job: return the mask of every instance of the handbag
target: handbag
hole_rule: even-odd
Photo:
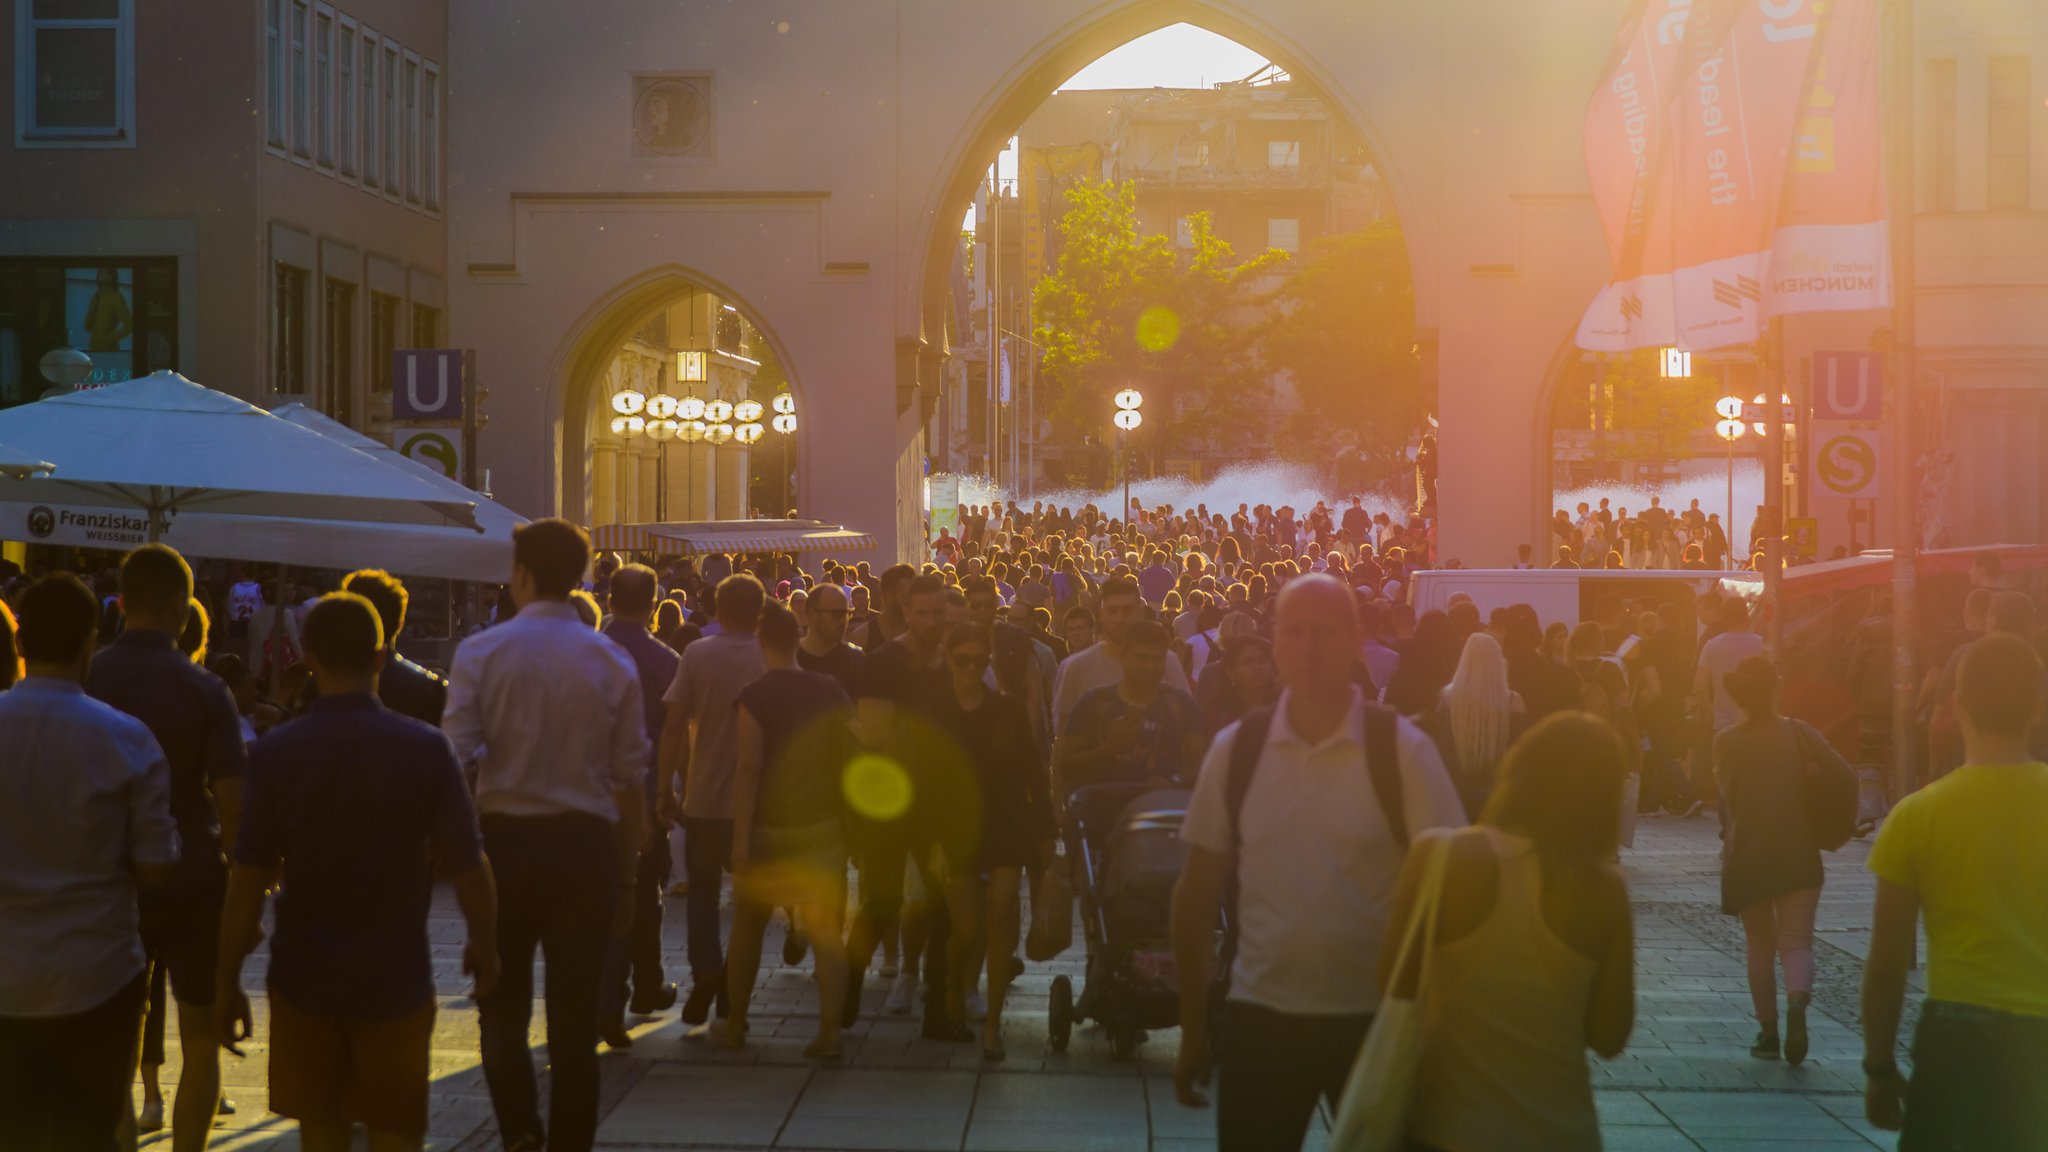
[[[1327,1146],[1333,1152],[1398,1152],[1406,1146],[1406,1123],[1423,1049],[1424,999],[1428,992],[1438,917],[1450,843],[1447,836],[1432,839],[1418,897],[1406,924],[1393,972],[1349,1075]],[[1414,992],[1405,998],[1400,995],[1402,978],[1410,969],[1411,955],[1416,959]]]
[[[1043,871],[1033,898],[1031,922],[1025,941],[1025,956],[1033,962],[1045,962],[1066,951],[1073,942],[1074,891],[1065,867],[1067,859],[1061,858]]]
[[[1832,852],[1840,848],[1856,835],[1861,795],[1861,783],[1855,771],[1839,759],[1822,756],[1812,743],[1824,739],[1802,722],[1793,721],[1793,733],[1798,752],[1808,827],[1814,843],[1820,850]]]

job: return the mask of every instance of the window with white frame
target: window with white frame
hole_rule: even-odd
[[[402,192],[403,171],[400,157],[401,137],[400,122],[402,106],[398,89],[401,73],[401,50],[387,41],[383,53],[381,98],[382,106],[383,164],[383,182],[388,194],[397,195]]]
[[[1176,221],[1176,229],[1175,240],[1176,246],[1185,249],[1192,248],[1194,244],[1194,230],[1192,216],[1181,216]]]
[[[31,147],[133,147],[135,122],[134,0],[15,0],[16,143]]]
[[[312,101],[314,138],[316,159],[322,167],[332,167],[334,162],[333,127],[333,57],[334,21],[331,11],[321,10],[316,13],[313,47],[314,68]]]
[[[381,161],[378,63],[380,56],[380,40],[373,30],[365,27],[362,32],[360,95],[358,124],[360,137],[362,181],[365,187],[374,190],[381,185]]]
[[[421,106],[420,95],[420,63],[418,57],[408,52],[405,57],[403,78],[404,116],[403,156],[405,173],[404,184],[405,199],[412,204],[421,204],[420,173]]]
[[[309,21],[310,13],[307,0],[291,0],[290,33],[290,111],[292,127],[291,152],[302,158],[311,158],[311,80],[308,55]]]
[[[1300,166],[1300,141],[1290,140],[1272,140],[1268,142],[1268,168],[1275,170],[1297,170]]]
[[[334,151],[338,170],[342,176],[353,176],[357,170],[355,122],[356,118],[356,98],[355,65],[358,41],[358,30],[354,22],[344,17],[340,21],[336,45],[334,113]]]
[[[284,0],[264,0],[266,29],[266,106],[265,110],[266,140],[269,145],[280,150],[287,146],[286,53],[284,19]]]
[[[436,212],[441,207],[441,102],[440,73],[432,64],[423,66],[423,114],[424,120],[422,138],[425,208]]]
[[[1300,220],[1296,218],[1269,218],[1268,223],[1267,247],[1290,253],[1298,252],[1300,248]]]

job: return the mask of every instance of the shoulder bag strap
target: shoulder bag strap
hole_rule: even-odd
[[[1389,997],[1393,996],[1409,966],[1410,957],[1420,948],[1416,985],[1411,999],[1421,1001],[1429,979],[1451,841],[1449,833],[1430,838],[1421,885],[1403,932],[1402,943],[1396,957],[1394,968],[1386,982]]]
[[[1405,849],[1410,842],[1410,834],[1406,824],[1403,783],[1399,759],[1397,734],[1398,712],[1368,701],[1365,705],[1364,741],[1367,771],[1375,794],[1396,843]]]

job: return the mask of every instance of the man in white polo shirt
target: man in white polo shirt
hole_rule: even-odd
[[[1172,929],[1181,990],[1182,1045],[1175,1072],[1177,1094],[1184,1105],[1202,1107],[1209,1066],[1209,1009],[1213,930],[1229,874],[1238,877],[1235,945],[1217,1063],[1219,1152],[1299,1148],[1319,1097],[1336,1102],[1378,1002],[1375,960],[1409,837],[1429,828],[1462,825],[1464,811],[1431,740],[1407,721],[1367,702],[1350,677],[1362,637],[1351,592],[1329,575],[1311,575],[1288,583],[1279,600],[1273,639],[1275,663],[1286,690],[1272,712],[1257,711],[1219,733],[1202,767],[1182,835],[1193,847],[1174,896]]]

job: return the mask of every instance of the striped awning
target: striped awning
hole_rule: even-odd
[[[732,521],[617,524],[598,526],[592,533],[593,544],[600,550],[650,553],[679,556],[782,553],[813,554],[853,552],[874,549],[878,544],[872,535],[821,521],[757,519]]]

